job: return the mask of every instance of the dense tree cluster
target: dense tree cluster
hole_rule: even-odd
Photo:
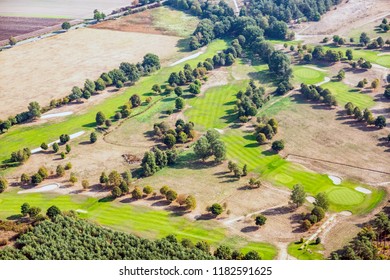
[[[178,119],[175,124],[175,128],[171,128],[168,123],[164,122],[154,124],[154,135],[163,141],[163,142],[169,149],[174,147],[176,143],[185,143],[194,138],[195,134],[194,127],[194,123],[190,122],[186,123],[182,119]]]
[[[238,164],[232,161],[230,161],[229,160],[228,165],[229,172],[233,172],[234,176],[235,177],[239,179],[242,176],[246,176],[248,172],[247,167],[247,165],[245,164],[242,169],[238,166]]]
[[[175,148],[168,150],[164,151],[159,149],[155,146],[152,151],[149,151],[145,153],[141,163],[142,171],[143,175],[147,177],[152,175],[161,169],[169,165],[172,165],[176,163],[177,159],[177,152]]]
[[[383,116],[378,116],[376,119],[373,115],[371,111],[367,108],[363,111],[358,107],[353,104],[352,102],[349,102],[345,104],[345,106],[346,114],[354,117],[357,121],[366,122],[367,125],[374,125],[379,128],[381,129],[386,126],[386,118]]]
[[[256,139],[256,140],[259,144],[263,144],[268,140],[270,140],[277,134],[278,130],[278,124],[277,120],[273,118],[269,119],[265,118],[258,118],[259,124],[256,126],[254,135]]]
[[[195,143],[194,148],[194,152],[196,156],[204,161],[213,155],[215,162],[220,162],[224,160],[226,156],[226,147],[223,141],[220,140],[220,134],[216,130],[212,129],[207,131],[207,133],[203,136]]]
[[[237,100],[235,109],[237,112],[241,122],[247,122],[249,116],[256,116],[258,109],[262,107],[262,105],[267,101],[264,97],[265,89],[262,87],[257,87],[252,79],[245,91],[246,92],[240,91],[236,94]]]
[[[331,254],[331,258],[336,260],[340,259],[345,260],[389,260],[389,250],[388,243],[390,236],[390,220],[388,215],[384,212],[379,212],[373,220],[366,224],[353,240],[346,246],[342,249]]]
[[[310,213],[303,213],[302,216],[302,227],[306,230],[310,229],[310,227],[318,222],[320,222],[325,216],[327,209],[328,211],[329,205],[329,201],[327,195],[324,193],[318,193],[315,198],[314,207]],[[302,190],[298,191],[302,194]],[[301,187],[296,187],[299,188]]]
[[[320,86],[310,85],[303,84],[302,82],[300,91],[305,98],[309,100],[322,102],[330,106],[337,106],[337,102],[335,97],[331,92],[329,89],[324,89]]]
[[[7,182],[6,178],[2,177],[0,177],[0,193],[4,192],[7,189],[8,185],[8,180]]]

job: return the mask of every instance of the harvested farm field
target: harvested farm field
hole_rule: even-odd
[[[134,63],[142,60],[143,56],[148,53],[156,53],[163,62],[177,52],[177,43],[180,37],[135,33],[127,33],[116,31],[89,29],[71,30],[67,33],[20,46],[0,53],[0,59],[2,66],[0,72],[0,92],[5,93],[0,96],[0,102],[7,102],[8,106],[0,108],[0,118],[5,118],[11,115],[25,111],[29,102],[36,101],[43,106],[48,105],[52,98],[61,98],[69,94],[73,86],[82,86],[87,78],[96,79],[101,73],[119,67],[120,62],[130,62]]]
[[[59,18],[42,18],[8,17],[0,17],[0,41],[5,40],[12,36],[14,37],[39,30],[48,27],[60,24],[67,20]]]
[[[81,1],[77,0],[69,0],[65,1],[55,0],[51,1],[43,0],[34,0],[34,4],[32,5],[30,0],[2,0],[0,3],[0,16],[14,16],[29,17],[52,18],[85,18],[92,17],[94,8],[102,11],[108,14],[114,9],[131,5],[132,2],[127,0],[112,0],[108,1],[100,0],[85,0]]]

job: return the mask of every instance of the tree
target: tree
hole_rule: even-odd
[[[143,169],[143,175],[147,177],[153,175],[158,169],[156,162],[155,154],[152,152],[145,152],[141,165]]]
[[[49,207],[46,213],[46,214],[49,218],[53,220],[57,215],[61,215],[61,211],[57,206],[53,205],[54,206]]]
[[[106,88],[106,84],[104,80],[102,78],[98,78],[95,82],[95,89],[99,91],[101,91],[105,89]]]
[[[374,124],[376,124],[374,125],[380,129],[384,128],[385,126],[386,128],[386,118],[383,116],[378,116],[375,120]]]
[[[304,202],[306,197],[306,193],[305,193],[303,185],[297,184],[293,186],[293,189],[290,198],[291,200],[296,206],[297,207],[301,206]]]
[[[8,182],[4,177],[0,177],[0,193],[4,192],[7,188],[8,186]]]
[[[320,207],[326,211],[329,207],[329,200],[326,194],[321,192],[316,195],[314,205]]]
[[[200,158],[204,161],[209,157],[211,156],[211,149],[210,144],[208,140],[205,136],[203,136],[195,143],[194,148],[195,155],[199,158]]]
[[[160,61],[158,56],[154,54],[150,53],[147,53],[143,58],[143,60],[142,65],[145,70],[145,72],[150,73],[156,70],[160,69],[161,65],[160,66]]]
[[[91,143],[95,143],[97,140],[97,134],[94,132],[93,131],[90,135],[90,141]]]
[[[160,188],[160,194],[164,196],[165,196],[170,189],[168,186],[162,186],[164,187]]]
[[[257,226],[261,226],[264,225],[267,219],[264,215],[259,215],[258,216],[257,215],[255,219],[255,223]]]
[[[93,18],[99,22],[100,21],[104,19],[105,19],[106,15],[102,12],[97,11],[99,10],[94,10],[94,16]]]
[[[38,216],[38,215],[41,211],[42,210],[38,207],[30,207],[29,211],[28,213],[31,218],[34,218]]]
[[[129,102],[130,100],[130,104],[131,103],[133,108],[137,107],[141,105],[141,99],[139,95],[137,94],[135,94],[131,96]]]
[[[115,170],[113,170],[108,176],[108,180],[109,184],[113,187],[119,187],[120,184],[122,180],[121,175]]]
[[[184,108],[185,104],[184,99],[180,97],[178,97],[177,99],[176,97],[175,104],[175,108],[180,111],[181,110]]]
[[[170,133],[169,133],[167,134],[166,134],[163,140],[164,144],[169,148],[175,147],[174,146],[176,143],[176,137]]]
[[[152,187],[148,185],[149,186],[145,186],[143,189],[143,193],[147,194],[145,195],[149,195],[153,192],[153,188]]]
[[[247,164],[244,164],[242,171],[242,175],[245,176],[247,176],[248,172]]]
[[[25,185],[29,183],[30,183],[30,177],[25,173],[24,172],[21,176],[21,184]]]
[[[379,79],[375,79],[371,84],[371,86],[374,90],[378,88],[380,84],[380,83]]]
[[[230,248],[224,245],[222,245],[218,247],[214,253],[214,255],[217,259],[224,260],[231,260],[232,258],[232,252]]]
[[[42,150],[47,150],[48,148],[48,146],[44,141],[40,146]]]
[[[368,37],[367,33],[363,32],[364,33],[361,33],[359,40],[360,43],[364,46],[365,46],[370,42],[370,38]]]
[[[38,171],[38,174],[43,178],[41,179],[45,179],[47,178],[49,174],[48,175],[48,170],[44,167],[40,167]]]
[[[84,181],[83,179],[81,183],[83,188],[84,190],[85,188],[85,190],[89,188],[90,185],[88,180],[84,179]]]
[[[63,22],[61,26],[61,28],[65,30],[69,30],[71,26],[69,22]]]
[[[279,76],[285,80],[289,80],[292,74],[292,71],[290,65],[291,64],[290,60],[287,55],[280,51],[274,51],[271,55],[269,59],[268,65],[270,70],[271,71],[275,73]]]
[[[244,257],[243,259],[246,260],[259,260],[263,259],[261,257],[258,253],[258,252],[252,250],[248,252],[247,252]]]
[[[42,176],[38,173],[35,174],[31,176],[31,180],[32,184],[37,185],[43,181],[43,180]]]
[[[99,179],[100,184],[103,184],[108,185],[109,180],[107,174],[106,176],[105,172],[102,172]]]
[[[171,202],[175,201],[178,195],[177,194],[174,190],[171,189],[167,191],[165,195],[167,200]]]
[[[69,100],[72,101],[77,100],[78,102],[81,98],[83,94],[83,93],[79,87],[75,86],[72,89],[71,94],[69,96]]]
[[[66,143],[70,140],[70,136],[67,134],[61,134],[59,138],[61,144],[65,144]]]
[[[282,150],[284,149],[284,141],[282,140],[276,140],[278,141],[274,141],[272,144],[272,150],[273,150],[278,153]]]
[[[311,214],[317,216],[318,221],[322,220],[325,216],[325,210],[322,208],[318,206],[315,206],[311,212]]]
[[[59,146],[57,142],[55,142],[52,147],[53,148],[53,152],[56,153],[59,151]]]
[[[103,112],[99,111],[96,115],[95,119],[96,121],[96,123],[99,127],[99,125],[103,125],[106,119],[106,118]]]
[[[40,106],[38,102],[30,102],[28,108],[28,113],[30,118],[35,119],[40,117],[41,115],[41,110]]]
[[[74,175],[76,174],[72,173],[70,175],[69,181],[73,186],[78,180],[78,178]]]
[[[215,161],[218,162],[222,162],[226,157],[226,147],[224,143],[220,140],[217,140],[211,144],[211,146],[212,152],[215,157]]]
[[[21,206],[21,213],[23,216],[27,216],[29,213],[30,209],[30,205],[27,203],[23,203]]]
[[[190,195],[185,199],[185,204],[187,209],[192,210],[194,210],[196,207],[196,200],[194,196]]]
[[[346,55],[347,59],[351,61],[353,58],[353,53],[351,49],[347,49],[346,51]]]
[[[71,147],[68,143],[66,146],[66,152],[69,154],[71,150]]]
[[[131,194],[132,194],[132,198],[137,199],[141,199],[143,195],[141,189],[137,187],[135,187]]]
[[[216,203],[214,203],[210,208],[209,212],[210,211],[213,214],[217,216],[221,214],[223,212],[223,208],[220,204]]]
[[[258,133],[256,136],[256,140],[260,145],[265,143],[267,139],[264,133]]]
[[[134,83],[140,79],[141,74],[136,65],[125,62],[123,62],[122,64],[121,62],[119,69],[124,73],[127,78],[127,80],[131,82],[132,83]]]
[[[73,167],[72,166],[71,162],[68,162],[65,166],[65,170],[69,170]]]
[[[336,77],[339,81],[343,80],[345,77],[345,72],[342,68],[338,73]]]
[[[115,198],[119,197],[123,194],[122,193],[119,187],[117,186],[118,187],[114,187],[111,192],[112,197]]]
[[[16,45],[17,41],[12,35],[10,38],[9,36],[9,45],[12,46]]]

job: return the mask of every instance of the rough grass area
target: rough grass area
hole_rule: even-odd
[[[324,260],[324,256],[320,252],[324,250],[323,245],[319,244],[314,244],[310,243],[306,248],[307,249],[300,249],[302,245],[303,244],[298,242],[294,242],[288,245],[288,254],[300,260]]]
[[[56,205],[62,210],[84,210],[88,213],[79,213],[80,217],[87,218],[100,224],[114,229],[133,233],[146,238],[161,238],[173,233],[180,239],[187,238],[195,242],[201,240],[205,240],[215,247],[222,244],[246,251],[252,249],[258,251],[264,259],[272,259],[276,256],[277,252],[276,248],[270,244],[264,243],[249,242],[242,238],[238,237],[228,237],[227,230],[215,225],[215,222],[205,221],[192,222],[180,216],[174,215],[170,212],[162,210],[156,210],[140,206],[133,206],[127,203],[118,201],[113,202],[80,196],[58,195],[45,193],[37,194],[27,194],[19,195],[13,190],[3,194],[0,203],[0,218],[14,219],[19,217],[20,209],[20,205],[25,202],[33,206],[39,206],[42,210],[44,214],[51,205]]]
[[[11,152],[27,147],[31,149],[39,147],[42,142],[49,143],[57,139],[62,133],[71,134],[82,130],[93,131],[96,125],[95,118],[97,112],[102,111],[108,117],[112,117],[119,108],[128,101],[131,95],[139,93],[144,101],[150,95],[151,89],[154,84],[164,84],[168,78],[170,73],[174,71],[179,71],[183,67],[185,63],[189,63],[194,67],[200,61],[204,61],[206,58],[211,57],[218,51],[226,48],[227,43],[222,40],[217,40],[209,45],[205,53],[194,59],[182,63],[173,67],[164,68],[157,72],[147,77],[143,78],[133,86],[125,90],[122,94],[113,96],[108,98],[101,103],[91,108],[85,113],[72,115],[64,119],[64,121],[56,123],[46,123],[41,125],[29,126],[14,126],[6,133],[0,135],[0,140],[2,144],[0,147],[0,162],[6,160],[10,157]],[[145,109],[145,104],[137,109],[133,110],[133,114]],[[154,112],[150,109],[148,115]]]

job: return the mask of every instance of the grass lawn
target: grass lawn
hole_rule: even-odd
[[[196,28],[197,24],[199,23],[199,19],[197,17],[191,16],[187,14],[180,11],[169,8],[169,7],[164,6],[159,8],[150,10],[152,17],[152,21],[154,26],[158,29],[166,30],[171,32],[178,36],[183,37],[187,37],[191,35]]]
[[[340,106],[344,106],[346,103],[351,102],[356,106],[362,109],[369,108],[375,105],[375,102],[371,96],[367,94],[362,93],[358,90],[352,88],[345,84],[341,82],[335,82],[331,81],[322,85],[322,87],[328,89],[335,95],[336,99]]]
[[[293,65],[292,70],[293,68],[293,79],[294,83],[299,84],[303,83],[308,84],[316,84],[323,81],[326,76],[327,76],[326,72],[321,71],[310,68],[303,66],[297,65]]]
[[[173,233],[180,239],[187,238],[195,242],[202,240],[207,240],[213,247],[223,244],[235,249],[242,249],[244,253],[250,250],[256,250],[265,259],[272,259],[276,256],[277,252],[276,248],[270,244],[264,243],[249,242],[241,237],[233,236],[228,236],[227,230],[218,226],[217,222],[209,221],[202,221],[192,222],[180,216],[173,215],[172,212],[161,210],[156,210],[140,206],[134,206],[128,203],[122,203],[118,200],[113,202],[100,202],[95,198],[89,198],[78,195],[59,195],[43,193],[17,194],[17,190],[11,190],[6,192],[1,195],[0,204],[0,219],[12,218],[17,216],[20,211],[20,205],[27,201],[31,206],[39,206],[44,214],[51,205],[57,205],[62,211],[67,210],[84,210],[88,213],[79,213],[80,217],[85,218],[111,228],[122,231],[132,233],[145,238],[161,238]]]
[[[85,114],[74,114],[57,123],[47,123],[39,125],[29,126],[14,126],[6,133],[0,135],[0,162],[7,160],[10,156],[11,152],[16,151],[25,147],[32,149],[39,147],[42,142],[48,143],[58,139],[59,135],[66,133],[71,134],[83,130],[92,131],[96,128],[95,117],[97,112],[102,111],[108,117],[112,117],[119,108],[129,100],[130,96],[136,93],[141,95],[143,101],[150,95],[151,87],[155,84],[164,84],[172,71],[179,71],[183,67],[185,63],[189,63],[193,68],[200,61],[204,61],[206,58],[211,57],[218,51],[224,49],[227,45],[226,41],[220,40],[216,40],[209,45],[205,53],[196,58],[172,67],[166,67],[151,75],[143,78],[133,86],[126,89],[122,94],[110,97],[99,104],[90,108]],[[133,114],[145,109],[145,105],[133,110]],[[150,109],[148,113],[153,113]]]
[[[289,244],[288,249],[288,254],[300,260],[324,260],[324,256],[319,252],[324,249],[322,244],[311,244],[307,245],[306,249],[300,249],[302,245],[302,243],[298,243],[294,242]]]

